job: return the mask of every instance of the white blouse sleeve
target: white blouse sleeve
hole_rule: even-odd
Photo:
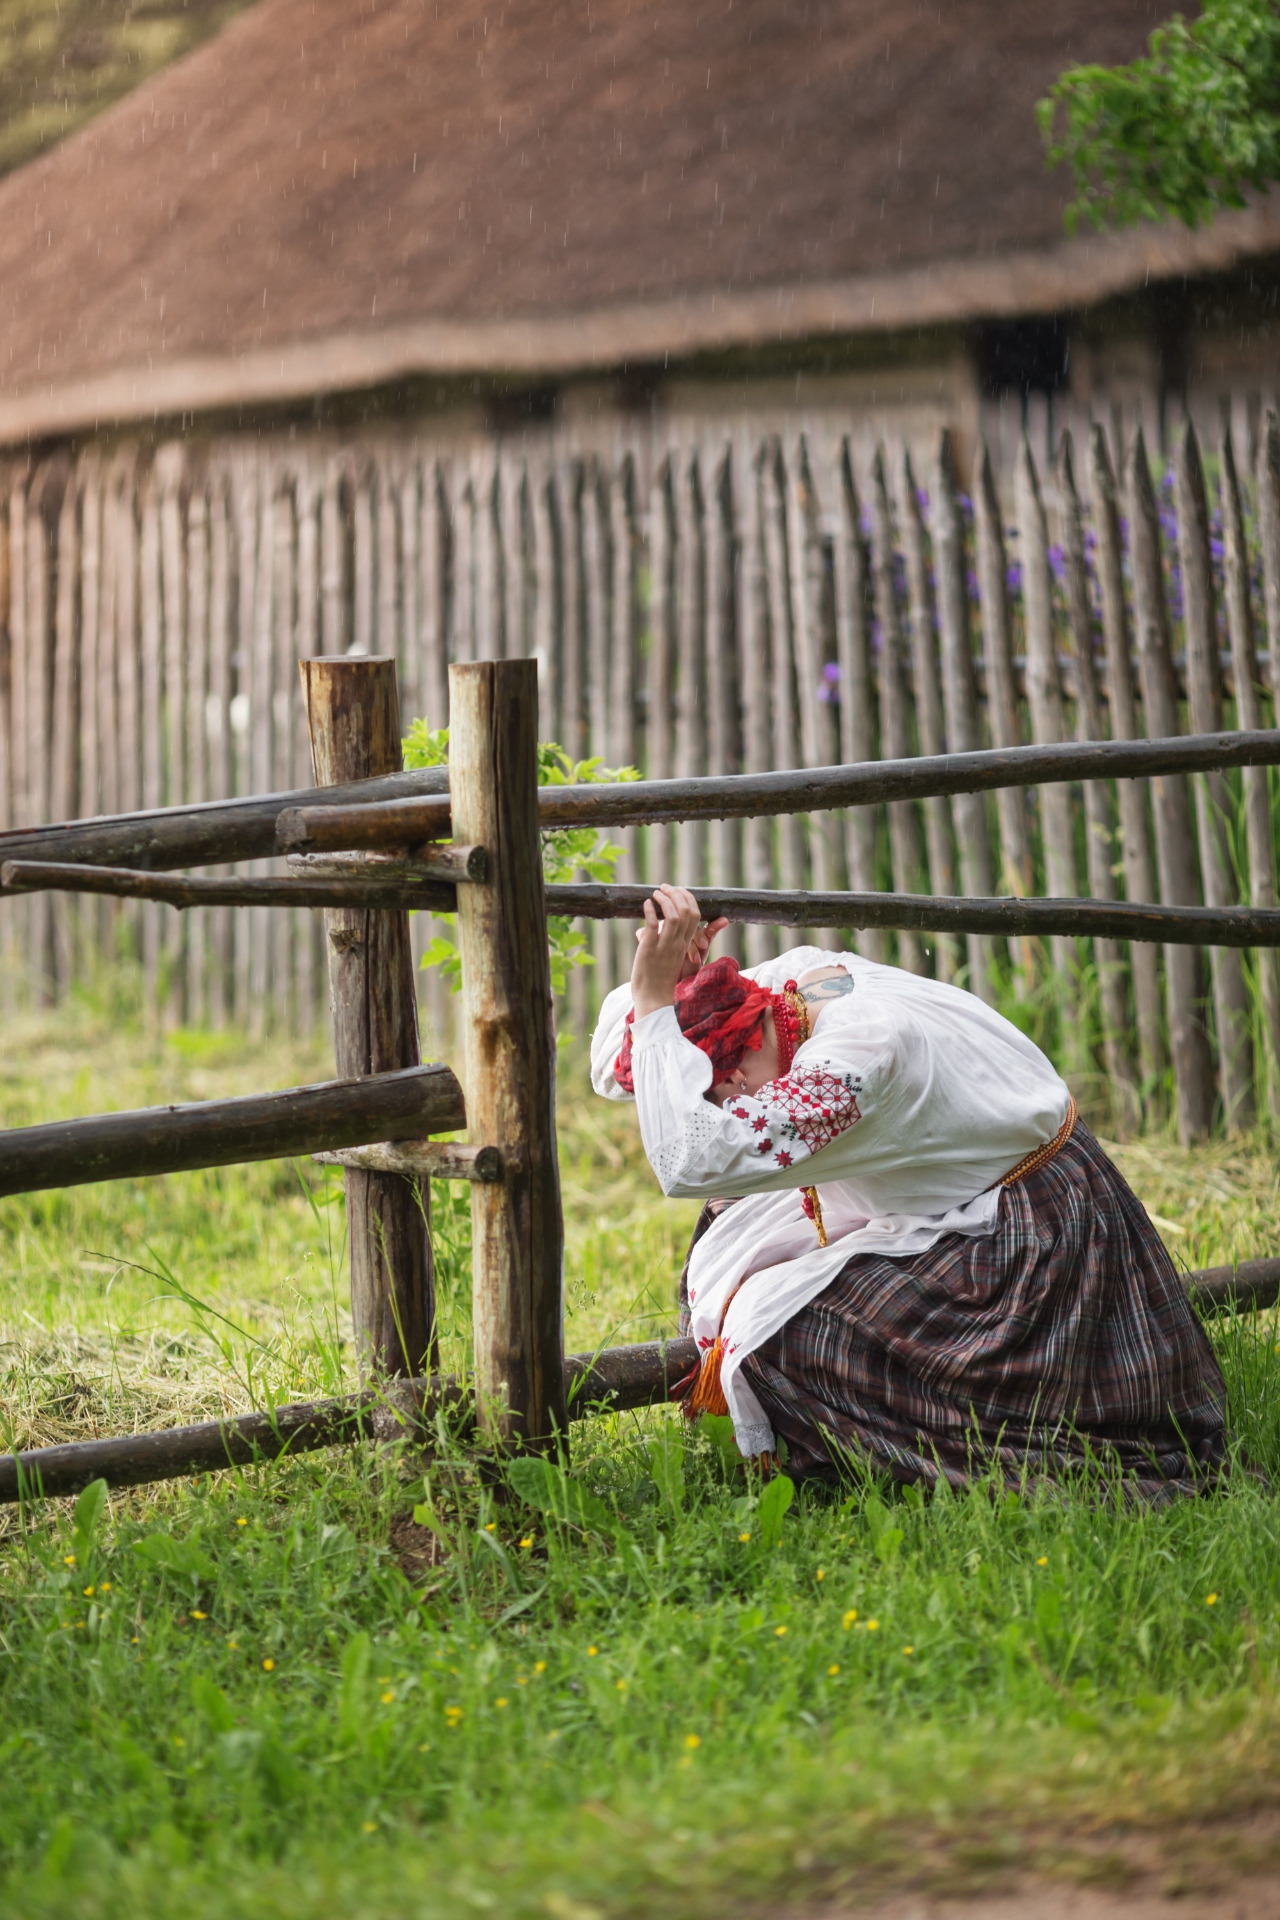
[[[626,1029],[626,1017],[633,1007],[629,981],[609,992],[602,1005],[591,1045],[591,1080],[594,1091],[601,1096],[618,1101],[634,1098],[618,1085],[613,1072],[613,1067],[622,1047]]]
[[[807,1163],[813,1155],[858,1124],[867,1110],[868,1094],[865,1075],[837,1071],[818,1060],[798,1066],[750,1096],[739,1096],[719,1107],[704,1097],[713,1080],[710,1059],[682,1036],[673,1008],[663,1008],[633,1025],[632,1064],[641,1132],[647,1156],[664,1193],[676,1197],[724,1196],[806,1186],[814,1177]]]

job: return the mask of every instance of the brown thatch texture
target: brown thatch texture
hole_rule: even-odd
[[[55,151],[0,184],[0,426],[33,425],[75,386],[82,411],[132,412],[349,383],[431,365],[545,365],[659,356],[662,350],[1050,304],[1142,279],[1157,244],[1157,271],[1258,243],[1256,215],[1210,239],[1064,243],[1064,178],[1047,175],[1032,104],[1068,62],[1132,57],[1162,10],[1146,1],[874,0],[505,0],[264,0],[209,44],[138,90]],[[298,363],[297,347],[324,342],[327,356]]]

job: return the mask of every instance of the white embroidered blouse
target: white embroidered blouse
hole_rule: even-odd
[[[739,1372],[741,1361],[829,1284],[850,1257],[862,1251],[901,1256],[925,1251],[947,1232],[986,1235],[995,1229],[1003,1176],[1026,1155],[1055,1136],[1067,1113],[1069,1090],[1040,1050],[1009,1022],[966,991],[852,955],[801,947],[745,973],[773,992],[816,968],[843,965],[854,981],[853,990],[816,1008],[810,1039],[797,1049],[788,1074],[719,1107],[704,1097],[713,1080],[709,1058],[681,1034],[673,1007],[661,1009],[632,1025],[632,1068],[642,1140],[663,1192],[677,1197],[749,1196],[720,1216],[695,1247],[688,1275],[693,1332],[703,1349],[722,1337],[722,1383],[743,1453],[773,1450],[774,1437],[760,1405]],[[606,996],[592,1046],[592,1085],[605,1097],[626,1098],[612,1074],[632,1002],[626,984]],[[830,1245],[822,1249],[797,1189],[816,1184]]]

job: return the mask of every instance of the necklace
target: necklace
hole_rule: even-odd
[[[775,1025],[778,1036],[780,1077],[787,1075],[796,1051],[810,1038],[811,1024],[809,1008],[795,980],[786,982],[774,1005]],[[803,1211],[815,1224],[819,1245],[825,1247],[828,1243],[817,1187],[812,1185],[801,1188],[801,1203]]]

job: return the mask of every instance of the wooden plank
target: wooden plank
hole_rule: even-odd
[[[454,668],[451,675],[450,784],[461,833],[492,851],[492,879],[460,890],[458,927],[463,980],[463,1012],[469,1127],[472,1143],[496,1146],[505,1163],[502,1182],[472,1185],[473,1327],[478,1412],[483,1426],[506,1446],[565,1449],[569,1430],[563,1371],[563,1233],[555,1133],[555,1052],[540,843],[537,825],[537,670],[534,662],[516,661]]]
[[[676,639],[675,622],[675,539],[672,492],[674,480],[669,459],[662,462],[654,476],[649,499],[649,635],[647,700],[644,717],[644,764],[648,779],[664,779],[672,774],[675,718]],[[674,876],[674,837],[665,826],[645,827],[646,877],[657,884]]]
[[[383,446],[374,457],[374,502],[377,574],[376,587],[377,615],[374,646],[380,655],[399,659],[401,651],[401,558],[398,539],[398,476],[395,462]]]
[[[525,480],[524,460],[509,447],[501,451],[499,461],[503,622],[501,658],[526,658],[533,648],[528,619],[529,601]]]
[[[141,708],[141,805],[151,811],[164,805],[163,758],[163,619],[161,593],[160,476],[154,460],[142,494],[139,557],[139,640]],[[149,903],[141,913],[142,958],[148,1015],[163,1019],[159,974],[163,926],[160,913]]]
[[[988,448],[983,441],[978,452],[974,488],[976,548],[988,720],[992,739],[997,748],[1010,749],[1021,742],[1013,664],[1012,642],[1002,515]],[[1014,896],[1025,897],[1033,890],[1025,795],[1005,792],[997,802],[1001,882]],[[1022,943],[1010,951],[1013,990],[1019,998],[1025,995],[1031,987],[1032,959],[1028,945]]]
[[[414,1139],[425,1133],[451,1131],[465,1123],[461,1089],[449,1067],[416,1065],[412,1070],[383,1070],[372,1077],[354,1076],[274,1093],[74,1119],[0,1132],[0,1196],[217,1166],[278,1159],[300,1152],[358,1145],[370,1140]]]
[[[467,1408],[463,1385],[452,1377],[380,1384],[376,1389],[342,1399],[282,1406],[232,1419],[0,1456],[0,1501],[10,1502],[77,1493],[99,1477],[113,1488],[146,1484],[353,1442],[367,1435],[386,1442],[433,1434],[441,1416],[455,1429],[466,1422]],[[672,1385],[694,1366],[698,1352],[692,1339],[654,1342],[568,1357],[563,1364],[563,1392],[570,1419],[667,1403]],[[1245,1266],[1232,1276],[1244,1289]]]
[[[1047,524],[1036,468],[1026,434],[1022,436],[1015,471],[1015,497],[1021,553],[1026,640],[1026,683],[1033,741],[1043,744],[1068,738],[1053,619]],[[1047,894],[1057,897],[1075,896],[1077,884],[1071,790],[1063,784],[1039,789],[1039,804]],[[1085,1064],[1072,1043],[1079,1030],[1076,1016],[1079,955],[1075,946],[1059,937],[1051,943],[1052,963],[1061,999],[1062,1041],[1074,1064]]]
[[[743,434],[736,437],[734,450],[735,472],[741,476],[744,538],[741,601],[742,636],[741,661],[744,726],[744,764],[747,775],[764,776],[772,769],[772,733],[770,709],[771,664],[762,475],[763,454]],[[767,888],[775,882],[772,822],[762,815],[750,820],[744,833],[744,873],[748,886]],[[745,945],[748,962],[759,965],[779,951],[773,929],[748,929]]]
[[[72,470],[65,479],[57,523],[54,588],[55,592],[49,796],[50,811],[55,818],[69,818],[78,811],[78,709],[80,680],[79,637],[77,615],[80,562],[79,529],[80,505],[78,475]],[[54,902],[51,920],[54,997],[62,999],[75,979],[78,942],[73,937],[74,917],[66,902]]]
[[[217,470],[210,487],[210,555],[209,674],[206,701],[206,730],[209,743],[208,774],[210,799],[225,800],[233,793],[233,749],[231,719],[234,585],[232,578],[233,533],[231,493],[225,471]],[[217,1030],[225,1026],[232,1015],[233,932],[230,913],[219,910],[210,915],[208,1004],[210,1024]],[[195,856],[191,863],[198,863],[198,849],[184,849]],[[134,857],[122,851],[119,856],[107,853],[105,857]]]
[[[374,476],[371,461],[362,461],[355,474],[351,506],[352,572],[352,651],[361,656],[373,655],[377,643],[375,629],[375,547],[373,495]],[[263,548],[264,555],[271,553],[269,544]]]
[[[787,476],[780,443],[771,440],[761,471],[770,644],[772,728],[772,765],[779,770],[804,765],[799,726],[797,673],[788,560]],[[774,825],[779,879],[784,889],[795,890],[806,886],[808,838],[803,821],[789,814]],[[794,929],[784,928],[782,936],[785,945],[794,945]]]
[[[110,817],[121,810],[118,758],[119,750],[117,590],[119,547],[117,524],[122,482],[121,466],[117,459],[105,475],[102,502],[100,614],[98,625],[98,735],[100,746],[101,779],[99,801],[102,812]]]
[[[101,588],[102,470],[96,452],[82,457],[79,474],[81,502],[80,537],[80,643],[78,699],[78,744],[79,774],[76,812],[88,817],[102,810],[99,714],[99,625]],[[80,903],[77,978],[88,980],[99,964],[104,948],[105,915],[96,903]],[[4,797],[0,792],[0,832],[10,824],[4,813]],[[3,730],[4,718],[0,694],[0,734]]]
[[[489,1182],[501,1180],[503,1172],[502,1157],[495,1147],[429,1140],[413,1140],[396,1143],[385,1142],[312,1154],[312,1159],[323,1164],[335,1164],[414,1177]]]
[[[600,496],[603,482],[598,462],[593,457],[585,464],[581,501],[581,528],[585,635],[587,734],[589,755],[607,759],[608,752],[610,684],[609,611],[610,565],[607,506]],[[595,1007],[616,982],[613,928],[596,925],[590,931],[594,964],[589,981],[590,997]]]
[[[917,756],[858,765],[732,776],[543,787],[538,796],[537,814],[541,828],[675,822],[688,818],[759,817],[927,797],[1083,779],[1146,777],[1236,766],[1280,764],[1280,732],[1266,728],[1260,732],[1079,744],[1073,742],[932,758]],[[282,807],[275,832],[279,846],[316,852],[415,845],[446,837],[452,830],[447,796],[354,805]],[[0,841],[0,856],[18,857],[58,845],[57,835],[9,835]]]
[[[1223,442],[1221,472],[1227,624],[1230,642],[1237,726],[1250,731],[1264,726],[1263,690],[1256,648],[1250,587],[1250,562],[1232,440],[1229,432]],[[1242,776],[1246,854],[1251,904],[1264,909],[1276,903],[1275,846],[1268,777],[1263,769],[1246,769]],[[1274,951],[1262,951],[1254,957],[1260,1014],[1256,1060],[1261,1105],[1274,1116],[1280,1112],[1280,964]],[[1269,596],[1266,550],[1272,548],[1272,566],[1280,556],[1280,434],[1273,412],[1264,420],[1258,446],[1258,514],[1264,558],[1264,586]]]
[[[641,633],[640,582],[641,537],[637,509],[637,488],[634,452],[622,442],[615,449],[608,499],[612,571],[609,610],[609,683],[611,691],[608,713],[608,763],[614,768],[637,767],[639,759],[638,662]],[[639,878],[636,829],[628,826],[612,837],[620,849],[616,872],[621,881]],[[628,975],[631,962],[625,930],[615,930],[614,977],[620,980]]]
[[[676,638],[675,737],[674,770],[676,777],[687,778],[707,771],[707,607],[702,485],[699,449],[694,446],[681,448],[676,458],[672,492],[675,520]],[[702,821],[683,822],[677,836],[675,876],[681,884],[696,887],[706,880],[707,828]]]
[[[1077,736],[1082,740],[1101,740],[1106,733],[1106,719],[1096,661],[1083,521],[1074,472],[1074,451],[1070,434],[1065,434],[1057,473],[1068,627],[1074,653]],[[1124,1136],[1135,1131],[1142,1113],[1130,1032],[1124,965],[1120,947],[1111,939],[1099,938],[1094,941],[1102,1032],[1103,1056],[1110,1084],[1113,1126]],[[1107,903],[1116,898],[1112,812],[1108,787],[1100,780],[1084,784],[1086,873],[1091,897]]]
[[[162,707],[165,763],[162,774],[163,797],[171,806],[187,801],[185,762],[187,735],[185,703],[185,666],[189,642],[186,630],[185,532],[184,525],[186,484],[184,448],[176,443],[162,449],[156,460],[159,489],[160,596],[162,624]],[[180,1024],[184,1015],[185,938],[199,936],[197,927],[180,928],[165,920],[160,929],[161,967],[169,1021]]]
[[[423,710],[432,730],[447,726],[449,642],[447,595],[447,550],[448,512],[442,491],[443,482],[437,463],[431,459],[424,461],[421,506],[422,630],[421,629]]]
[[[460,661],[473,661],[476,657],[476,565],[477,507],[468,467],[459,460],[453,466],[450,528],[451,536],[451,584],[450,659]]]
[[[559,592],[557,561],[557,537],[549,467],[543,459],[530,463],[530,497],[534,586],[533,634],[535,658],[538,664],[539,706],[539,735],[543,741],[560,738],[560,624],[558,616]]]
[[[52,532],[46,517],[50,494],[55,502],[60,492],[58,471],[48,462],[35,471],[27,500],[25,653],[26,805],[29,820],[40,821],[49,818],[50,725],[49,698],[52,610],[50,605]],[[31,901],[24,954],[37,1000],[49,1005],[54,999],[51,940],[51,917],[48,901]]]
[[[907,445],[903,443],[898,464],[899,524],[902,537],[907,593],[907,618],[912,684],[920,750],[925,755],[938,755],[947,749],[934,600],[920,494]],[[950,802],[945,797],[934,797],[923,804],[925,836],[931,892],[945,895],[955,892],[955,865]],[[935,967],[939,979],[954,981],[960,961],[955,943],[943,937],[935,947]]]
[[[193,473],[187,508],[184,622],[187,641],[186,659],[180,663],[181,706],[186,723],[184,801],[195,805],[210,798],[208,702],[209,698],[210,600],[209,502],[207,473],[199,469]],[[186,1019],[200,1029],[210,1025],[210,944],[213,930],[211,916],[202,913],[186,932]]]
[[[841,436],[834,455],[832,476],[835,499],[833,538],[833,574],[840,695],[839,725],[841,758],[847,763],[865,763],[875,759],[877,744],[877,700],[871,665],[870,590],[869,563],[861,520],[862,511],[848,441]],[[870,808],[851,808],[845,815],[845,852],[850,883],[858,891],[872,891],[876,882],[876,811]],[[883,961],[886,952],[884,938],[877,930],[861,934],[856,949],[870,960]]]
[[[271,649],[272,780],[292,783],[305,775],[296,757],[296,748],[306,746],[305,714],[301,712],[295,663],[300,656],[296,631],[296,513],[292,476],[282,472],[273,489]],[[294,974],[296,915],[276,913],[268,924],[271,1018],[277,1029],[301,1032],[305,1026]]]
[[[487,444],[475,443],[471,448],[468,466],[468,482],[472,511],[472,554],[474,650],[470,657],[477,659],[494,659],[500,657],[501,623],[494,488],[495,476],[492,454]]]
[[[828,591],[827,556],[809,441],[815,430],[810,422],[787,445],[785,463],[788,486],[786,505],[791,626],[794,638],[799,717],[799,744],[805,765],[830,764],[838,755],[838,737],[824,668],[835,655],[834,612]],[[844,879],[841,822],[830,814],[818,814],[806,822],[812,884],[820,891],[830,890]],[[834,949],[839,945],[834,929],[818,931],[815,944]]]
[[[1159,523],[1142,429],[1138,429],[1125,474],[1134,586],[1134,618],[1147,733],[1171,736],[1178,730],[1178,706],[1159,542]],[[1178,1129],[1185,1144],[1206,1138],[1212,1122],[1215,1090],[1212,1058],[1201,1014],[1203,983],[1198,954],[1172,946],[1165,953],[1167,1004]],[[1191,809],[1185,779],[1166,775],[1155,780],[1153,794],[1157,862],[1161,901],[1167,905],[1195,905],[1200,900]]]
[[[1190,946],[1221,944],[1234,948],[1280,944],[1280,911],[1237,907],[1225,909],[1046,899],[971,899],[911,894],[722,889],[699,888],[698,899],[709,918],[722,914],[744,924],[874,927],[931,931],[1115,937]],[[218,898],[242,904],[303,905],[387,910],[427,905],[438,911],[455,910],[462,887],[423,880],[411,862],[329,875],[302,872],[279,876],[235,876],[219,879],[67,864],[0,861],[0,885],[13,891],[57,890],[161,901],[180,909]],[[638,921],[651,889],[635,885],[572,883],[545,887],[545,911],[553,917]]]
[[[346,546],[343,505],[344,473],[340,461],[335,459],[328,462],[323,481],[320,510],[320,582],[322,650],[325,655],[336,656],[346,652],[348,625],[348,605],[346,587]]]
[[[345,1175],[354,1328],[363,1366],[380,1376],[413,1373],[434,1356],[437,1348],[427,1186],[414,1187],[396,1175],[348,1168]],[[336,1064],[341,1075],[377,1075],[419,1064],[416,995],[407,914],[356,909],[330,911],[325,918]],[[323,659],[299,662],[317,784],[333,784],[395,772],[401,767],[401,728],[393,660]]]
[[[1105,648],[1105,672],[1112,738],[1117,741],[1137,739],[1138,731],[1130,624],[1124,586],[1124,565],[1116,484],[1102,427],[1095,423],[1090,440],[1090,487]],[[1158,1110],[1157,1086],[1166,1064],[1157,958],[1153,949],[1142,947],[1131,954],[1139,1067],[1145,1104],[1153,1116]],[[1117,787],[1122,862],[1128,899],[1150,901],[1156,896],[1149,835],[1147,787],[1134,780],[1121,778]]]
[[[738,602],[739,573],[732,449],[726,442],[717,459],[709,460],[704,522],[706,576],[707,768],[710,773],[733,774],[742,770],[743,761]],[[739,822],[727,820],[710,824],[707,874],[713,885],[736,886],[742,882],[742,830]],[[717,949],[744,961],[746,952],[731,935]]]
[[[319,656],[322,650],[320,611],[319,542],[320,483],[314,460],[304,455],[294,470],[294,495],[296,526],[294,626],[290,644],[294,658]],[[295,914],[292,934],[296,1031],[308,1034],[314,1032],[325,1010],[321,956],[322,929],[315,914]],[[291,718],[291,762],[294,769],[304,774],[310,763],[305,713],[294,675],[293,658],[284,662],[284,687]],[[410,543],[416,538],[417,504],[408,502],[409,482],[398,495],[403,539],[405,515],[411,520]],[[413,616],[410,561],[406,553],[405,568],[406,622]],[[402,635],[402,647],[408,650],[408,635]]]
[[[911,728],[911,698],[906,676],[905,645],[895,571],[896,540],[888,489],[883,446],[877,448],[872,469],[873,571],[876,615],[880,638],[880,726],[882,750],[887,758],[898,760],[910,756],[914,750]],[[912,802],[896,801],[889,804],[889,836],[895,890],[921,892],[923,853],[916,810]],[[918,974],[926,971],[921,946],[912,934],[902,933],[897,941],[899,965]]]
[[[232,792],[245,795],[255,794],[249,750],[254,694],[254,642],[258,571],[267,561],[259,551],[259,463],[251,454],[238,450],[233,469],[235,526],[236,604],[232,659],[233,677],[230,709]],[[242,912],[232,918],[230,970],[232,1021],[248,1026],[250,1014],[251,915]]]
[[[930,519],[936,575],[937,611],[942,664],[946,746],[957,752],[977,751],[982,745],[968,593],[968,567],[953,436],[945,429],[939,437],[934,467]],[[993,889],[990,836],[986,802],[980,796],[963,795],[952,802],[962,892],[971,895],[989,895]],[[966,941],[969,989],[989,1003],[993,1000],[990,942],[971,934]]]
[[[272,778],[275,750],[273,613],[275,594],[275,546],[278,511],[276,499],[277,473],[265,454],[259,468],[257,501],[256,560],[251,630],[241,634],[241,646],[249,660],[249,721],[246,789],[257,794],[277,784]],[[271,926],[269,917],[251,910],[245,917],[249,939],[247,973],[241,974],[248,991],[241,1016],[251,1035],[261,1035],[278,1011],[272,1000]],[[369,514],[369,486],[367,473],[357,494],[357,577],[370,558],[367,546],[362,562],[359,547],[360,513]],[[370,603],[363,616],[357,611],[357,631],[369,632],[372,584],[365,594]],[[365,528],[366,539],[371,530],[371,521]]]
[[[1174,462],[1175,496],[1181,573],[1190,731],[1220,730],[1223,723],[1223,694],[1209,538],[1209,517],[1201,455],[1193,424],[1188,420],[1176,444]],[[1219,1090],[1227,1132],[1233,1133],[1252,1124],[1255,1116],[1250,1009],[1239,953],[1211,948],[1209,962],[1215,1020]],[[1234,807],[1229,782],[1223,773],[1197,775],[1193,782],[1204,901],[1213,908],[1237,904],[1238,895],[1228,837]]]

